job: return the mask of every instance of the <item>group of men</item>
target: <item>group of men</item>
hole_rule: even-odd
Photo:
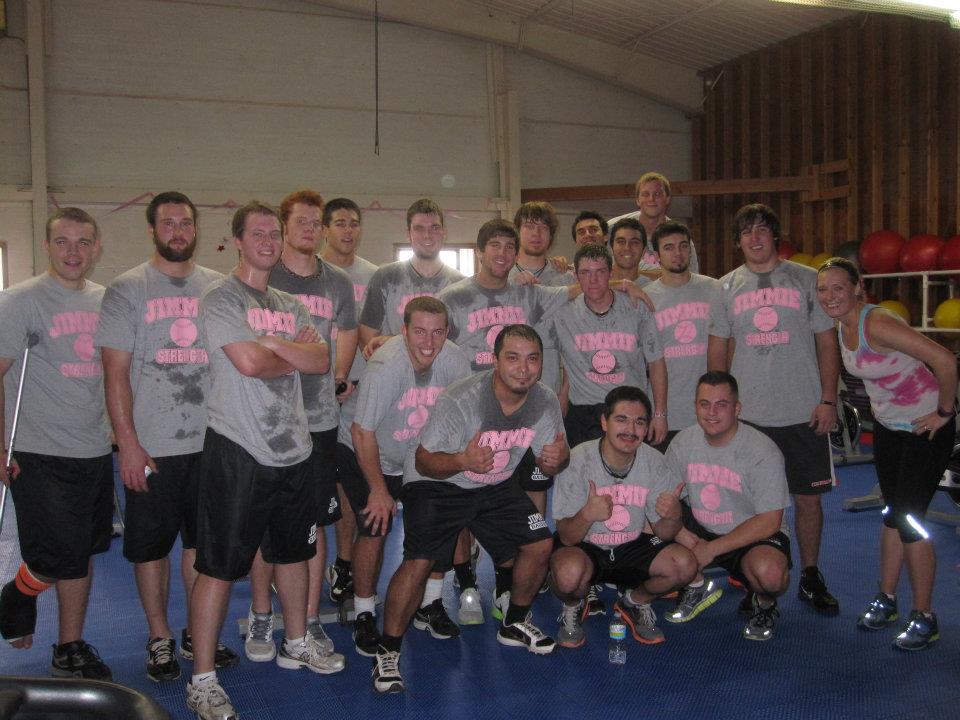
[[[101,247],[95,219],[75,207],[56,211],[47,225],[48,272],[0,294],[0,359],[8,430],[19,371],[29,357],[14,459],[0,474],[14,496],[24,563],[0,594],[0,634],[19,648],[31,646],[39,592],[56,585],[60,620],[51,671],[57,675],[109,679],[111,672],[82,634],[94,554],[108,549],[113,508],[110,422],[126,497],[124,555],[131,562],[148,624],[147,673],[156,682],[180,677],[176,640],[167,618],[171,549],[182,539],[181,572],[189,610],[178,653],[194,663],[186,701],[199,717],[226,720],[236,714],[215,673],[240,659],[218,640],[234,581],[249,575],[252,586],[245,651],[249,660],[328,674],[345,666],[318,619],[326,559],[324,526],[336,523],[337,554],[326,573],[331,600],[353,597],[355,650],[373,659],[373,685],[380,693],[404,689],[399,660],[403,633],[410,623],[439,639],[455,638],[461,626],[485,622],[470,551],[477,540],[494,562],[497,642],[545,655],[558,643],[532,622],[531,605],[547,583],[563,602],[558,644],[574,648],[584,642],[583,620],[603,611],[602,584],[619,586],[615,608],[641,642],[661,642],[651,601],[678,590],[670,622],[689,621],[719,598],[722,590],[702,572],[717,564],[747,591],[745,638],[769,640],[792,563],[784,513],[793,495],[801,564],[800,596],[826,614],[838,611],[817,567],[822,517],[818,495],[832,487],[827,431],[836,420],[837,342],[815,299],[815,274],[777,259],[777,216],[763,205],[746,206],[734,219],[745,264],[718,281],[698,274],[690,231],[668,217],[670,183],[651,172],[637,182],[638,213],[607,223],[598,213],[582,212],[571,229],[578,248],[571,264],[548,255],[559,223],[549,203],[525,203],[511,222],[491,219],[477,232],[477,274],[466,279],[439,260],[445,234],[443,210],[426,198],[411,205],[405,217],[413,258],[378,268],[356,255],[363,219],[356,203],[301,190],[284,198],[279,210],[255,201],[236,210],[230,227],[240,262],[226,277],[195,264],[198,210],[177,191],[154,196],[146,211],[153,256],[103,288],[85,278]],[[376,593],[383,546],[401,499],[404,507],[404,561],[389,583],[379,630]],[[457,623],[442,604],[443,574],[452,568],[460,589]],[[274,643],[273,586],[283,615],[284,641]],[[553,485],[554,536],[547,527],[547,492]],[[768,393],[779,377],[789,403]]]

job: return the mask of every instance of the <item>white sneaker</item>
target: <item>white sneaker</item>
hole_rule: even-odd
[[[187,684],[187,690],[186,703],[189,709],[195,713],[200,720],[236,720],[237,716],[228,696],[215,678],[197,685]]]
[[[277,651],[272,636],[274,629],[273,616],[272,611],[264,614],[254,612],[251,605],[248,615],[248,622],[247,633],[244,645],[246,657],[253,662],[270,662],[276,657]]]
[[[288,642],[283,642],[277,657],[277,665],[284,669],[297,669],[304,667],[318,674],[331,674],[342,671],[345,666],[345,660],[343,655],[338,653],[324,653],[320,646],[309,633],[305,639],[291,649],[288,649]]]
[[[484,618],[480,595],[476,588],[468,588],[461,593],[460,598],[460,605],[458,615],[458,622],[462,625],[475,625],[484,623]]]
[[[492,605],[492,616],[496,619],[502,621],[506,614],[510,603],[510,591],[505,591],[494,599]]]
[[[333,640],[327,635],[322,625],[318,619],[308,619],[306,626],[307,633],[317,642],[323,652],[328,655],[333,653],[335,649]]]

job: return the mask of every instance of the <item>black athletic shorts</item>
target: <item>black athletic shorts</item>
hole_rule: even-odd
[[[588,542],[582,541],[574,546],[586,554],[594,568],[590,584],[610,583],[623,588],[636,588],[650,578],[650,567],[657,556],[671,544],[653,534],[641,533],[638,538],[608,550]],[[554,546],[555,550],[571,546],[564,546],[560,541],[558,534],[554,534]]]
[[[232,581],[248,574],[258,548],[262,549],[264,560],[269,563],[289,564],[308,560],[314,556],[317,530],[313,488],[309,478],[309,460],[285,468],[261,465],[240,445],[208,428],[205,437],[198,499],[197,546],[196,570],[216,579]]]
[[[333,524],[341,518],[340,500],[337,490],[337,458],[336,453],[337,427],[329,430],[310,433],[314,445],[309,461],[309,473],[315,489],[315,506],[317,510],[317,525],[323,527]]]
[[[554,486],[554,476],[545,475],[538,466],[532,448],[528,448],[522,458],[509,482],[518,482],[522,490],[530,492],[545,492]]]
[[[743,547],[715,557],[709,567],[721,567],[745,586],[749,587],[749,582],[741,570],[741,564],[744,557],[753,547],[764,546],[769,546],[778,550],[785,555],[788,569],[792,568],[792,564],[789,537],[781,531],[777,531],[774,535]],[[706,529],[694,518],[691,507],[683,500],[681,504],[682,522],[684,527],[698,537],[710,541],[721,536]]]
[[[91,458],[69,458],[15,451],[14,456],[20,466],[20,474],[10,485],[17,521],[21,558],[34,573],[52,579],[79,579],[87,576],[90,556],[109,550],[113,526],[113,467],[112,454]]]
[[[806,423],[781,427],[764,426],[745,421],[753,427],[766,435],[777,445],[784,457],[785,471],[790,493],[798,495],[814,495],[828,492],[833,489],[834,479],[831,448],[828,434],[819,435]]]
[[[568,444],[571,449],[584,442],[600,438],[603,434],[600,419],[604,404],[588,405],[576,405],[571,403],[564,419],[564,426],[567,437]]]
[[[202,452],[181,455],[153,458],[159,471],[148,476],[146,480],[148,488],[146,492],[137,492],[125,487],[123,554],[128,561],[136,563],[150,562],[167,557],[180,534],[183,549],[194,549],[196,545],[197,496]]]
[[[448,562],[453,555],[458,535],[463,528],[468,528],[491,557],[495,565],[500,565],[514,558],[519,547],[552,537],[546,522],[519,484],[507,481],[474,489],[465,489],[445,481],[419,481],[404,485],[401,494],[404,510],[404,559],[431,559],[438,563]]]
[[[372,526],[365,525],[365,518],[361,513],[366,507],[368,502],[370,489],[357,460],[355,452],[342,443],[337,443],[336,452],[339,480],[342,487],[356,518],[357,531],[360,536],[373,537]],[[399,499],[402,482],[402,475],[398,476],[384,476],[387,488],[391,496],[395,500]],[[376,536],[384,536],[389,533],[393,525],[393,517],[388,519],[387,529]]]

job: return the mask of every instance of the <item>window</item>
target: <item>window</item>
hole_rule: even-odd
[[[466,277],[474,275],[475,248],[472,244],[468,246],[446,246],[440,252],[440,259],[447,265],[457,270]],[[395,246],[395,258],[401,262],[409,259],[413,256],[413,250],[408,246]]]

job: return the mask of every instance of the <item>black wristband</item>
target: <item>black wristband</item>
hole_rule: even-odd
[[[948,411],[943,409],[938,405],[936,412],[939,417],[946,418],[952,418],[955,414],[952,410]]]
[[[828,405],[830,406],[834,406],[837,404],[833,401],[821,399],[820,404]]]

